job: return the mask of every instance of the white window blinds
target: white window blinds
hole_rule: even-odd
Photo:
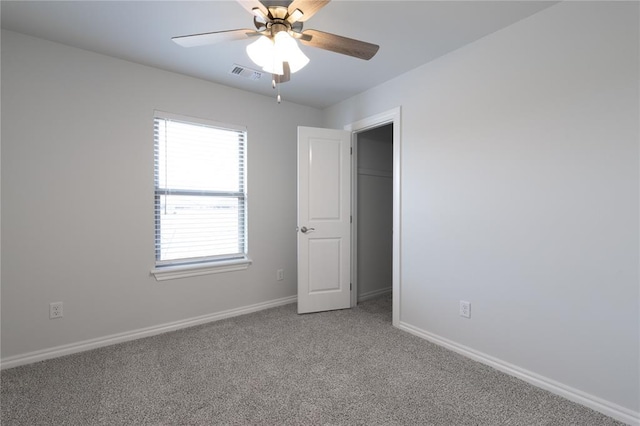
[[[246,254],[246,184],[245,179],[246,133],[244,129],[225,128],[199,119],[191,119],[156,113],[154,120],[155,164],[155,249],[157,266],[198,263],[241,258]]]

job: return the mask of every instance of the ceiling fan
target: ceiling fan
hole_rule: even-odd
[[[290,80],[290,74],[302,68],[309,60],[299,49],[296,40],[305,45],[330,51],[366,60],[370,59],[377,53],[379,46],[374,44],[312,29],[303,30],[303,24],[318,11],[328,4],[330,0],[304,0],[282,1],[237,0],[245,9],[254,15],[254,29],[237,29],[172,37],[172,40],[181,46],[188,47],[207,45],[227,41],[257,38],[255,42],[247,46],[247,53],[253,61],[273,76],[273,87]]]

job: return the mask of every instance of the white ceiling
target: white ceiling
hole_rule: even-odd
[[[334,0],[305,23],[304,29],[312,28],[381,45],[374,59],[366,61],[306,46],[300,47],[311,60],[307,67],[292,75],[291,81],[281,85],[283,100],[320,108],[327,107],[368,89],[535,13],[558,2],[536,1],[358,1]],[[270,96],[275,96],[268,73],[256,81],[229,74],[234,64],[255,68],[245,52],[245,47],[251,40],[234,41],[208,46],[182,48],[170,40],[172,36],[241,28],[253,28],[252,15],[234,1],[1,1],[1,19],[3,28],[155,67]]]

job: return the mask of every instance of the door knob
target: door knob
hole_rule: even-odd
[[[311,232],[315,230],[315,228],[308,228],[304,226],[301,228],[301,232],[307,234],[305,233]]]

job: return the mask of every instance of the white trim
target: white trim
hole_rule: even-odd
[[[392,287],[387,287],[389,288],[385,288],[376,290],[369,291],[364,293],[361,293],[358,297],[358,302],[362,302],[368,300],[381,296],[385,294],[392,293]]]
[[[7,369],[23,365],[107,346],[147,337],[220,320],[297,302],[297,295],[287,297],[223,311],[191,318],[125,332],[41,350],[5,358],[0,361],[0,369]]]
[[[401,135],[401,106],[392,109],[358,121],[344,126],[344,129],[352,132],[354,139],[357,133],[392,123],[393,127],[393,240],[392,283],[393,300],[392,305],[392,325],[399,327],[401,314],[400,312],[401,306],[400,302],[401,294],[401,228],[401,163],[402,144]],[[353,283],[352,306],[354,306],[357,298],[357,274],[352,265],[352,276],[355,282]],[[357,202],[352,199],[352,212],[355,224],[357,209]],[[357,154],[357,146],[352,142],[354,150],[354,161]],[[356,251],[352,249],[352,257],[356,257]],[[356,171],[357,164],[351,168]],[[352,233],[352,238],[356,238],[356,234]],[[355,198],[354,192],[351,196]]]
[[[157,281],[161,281],[182,278],[204,275],[227,272],[245,270],[251,265],[252,260],[244,256],[243,258],[189,265],[164,266],[155,268],[150,271]]]
[[[351,244],[350,243],[351,252],[351,308],[356,307],[358,302],[358,251],[358,178],[357,174],[358,152],[358,136],[356,132],[352,132],[351,135],[351,168]]]
[[[400,321],[398,328],[474,360],[492,367],[500,371],[525,381],[537,387],[544,389],[569,400],[587,407],[630,425],[640,425],[640,412],[635,412],[629,409],[558,382],[486,354],[413,326]]]
[[[182,122],[189,123],[195,123],[213,127],[221,129],[239,131],[247,133],[247,126],[230,123],[223,123],[208,119],[208,118],[188,116],[167,112],[159,110],[154,110],[154,118],[158,118]]]

